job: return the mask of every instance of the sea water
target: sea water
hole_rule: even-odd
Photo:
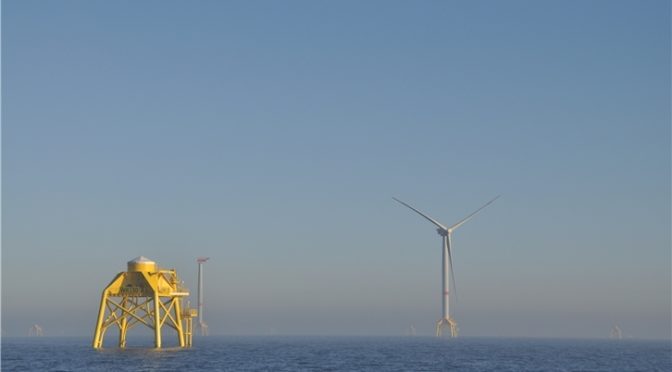
[[[355,337],[211,336],[195,338],[193,347],[188,349],[170,347],[158,350],[151,348],[151,339],[144,340],[145,346],[132,346],[122,350],[112,346],[99,350],[91,349],[89,338],[2,338],[2,371],[270,371],[550,371],[672,371],[672,345],[670,341],[612,340],[491,339],[480,338],[439,339],[431,337]]]

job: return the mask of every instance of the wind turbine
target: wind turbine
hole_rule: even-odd
[[[436,329],[436,337],[442,336],[442,326],[449,326],[451,337],[457,337],[458,330],[456,321],[450,317],[449,304],[449,278],[452,278],[453,288],[456,288],[452,263],[451,248],[451,238],[453,231],[465,223],[483,209],[495,201],[500,195],[493,199],[455,224],[449,227],[443,225],[434,219],[408,204],[398,199],[393,197],[394,200],[414,211],[435,225],[438,233],[442,238],[442,303],[443,307],[442,318],[437,322]],[[448,267],[450,272],[448,275]]]
[[[204,319],[203,314],[203,304],[204,300],[203,285],[203,264],[209,260],[209,257],[197,257],[198,267],[198,312],[199,324],[200,332],[202,336],[207,336],[209,333],[207,324]]]

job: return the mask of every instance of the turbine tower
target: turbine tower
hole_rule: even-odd
[[[197,257],[198,267],[198,313],[200,334],[203,336],[208,336],[208,328],[207,324],[204,319],[203,314],[203,264],[210,259],[208,257]]]
[[[457,337],[458,332],[457,323],[450,317],[449,296],[450,278],[452,278],[453,289],[456,289],[452,263],[451,248],[451,238],[453,231],[466,222],[483,209],[500,197],[498,196],[493,199],[455,224],[449,227],[444,226],[432,218],[406,203],[396,198],[394,200],[414,211],[435,225],[438,233],[442,238],[442,304],[443,308],[442,317],[437,323],[436,328],[436,337],[441,336],[443,326],[449,326],[451,337]]]

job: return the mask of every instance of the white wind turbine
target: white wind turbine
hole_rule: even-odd
[[[203,264],[209,260],[209,257],[197,257],[198,269],[198,310],[199,326],[201,335],[204,336],[210,335],[209,334],[208,326],[204,319],[203,312],[204,299],[203,284]]]
[[[500,197],[499,195],[455,224],[449,227],[444,226],[432,218],[406,203],[396,198],[392,198],[398,202],[414,211],[435,225],[438,233],[442,238],[442,300],[443,307],[442,318],[437,322],[436,331],[436,337],[441,336],[443,326],[449,326],[451,337],[456,337],[458,332],[457,323],[450,317],[449,304],[449,278],[452,277],[453,287],[455,289],[455,282],[452,264],[451,249],[451,238],[453,231],[466,222],[483,209]],[[450,275],[447,273],[449,267]]]

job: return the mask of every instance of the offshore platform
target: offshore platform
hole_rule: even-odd
[[[154,331],[154,344],[155,348],[161,348],[161,329],[164,324],[176,330],[180,348],[192,346],[193,324],[193,318],[198,315],[196,309],[183,308],[182,300],[190,294],[182,285],[175,270],[160,269],[156,263],[144,257],[140,256],[128,262],[127,271],[119,273],[102,292],[100,306],[93,341],[93,348],[102,348],[105,334],[109,327],[117,326],[119,330],[119,347],[123,349],[126,345],[126,337],[128,330],[137,325],[145,325]]]

